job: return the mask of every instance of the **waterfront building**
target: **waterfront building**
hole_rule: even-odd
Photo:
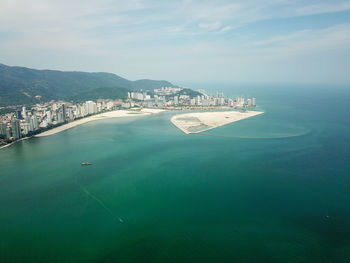
[[[48,124],[47,120],[42,120],[44,121],[40,122],[39,127],[44,128],[45,128],[49,125]]]
[[[74,118],[73,111],[70,107],[68,111],[68,116],[70,121],[74,120]]]
[[[33,122],[31,118],[29,118],[29,122],[27,122],[29,125],[29,131],[34,131],[34,127]]]
[[[202,105],[205,106],[210,106],[210,101],[206,99],[203,99],[202,101]]]
[[[53,122],[52,121],[51,111],[46,111],[47,122],[49,123]]]
[[[247,106],[250,107],[252,106],[252,102],[251,99],[247,99]]]
[[[122,103],[121,107],[124,108],[130,108],[131,106],[129,102],[125,102],[123,103]]]
[[[58,111],[57,116],[57,122],[59,123],[63,123],[64,121],[63,112],[62,111]]]
[[[102,109],[102,104],[100,103],[98,103],[96,104],[97,112],[101,112],[103,108]]]
[[[21,137],[21,133],[20,122],[19,120],[12,120],[11,123],[11,127],[12,137],[15,139],[19,139]]]
[[[11,130],[8,126],[6,129],[6,137],[7,139],[11,138]]]
[[[39,126],[38,120],[36,116],[34,115],[32,115],[30,119],[30,125],[31,131],[37,130]]]
[[[201,105],[201,97],[199,96],[197,96],[195,100],[195,104],[197,105]]]
[[[67,117],[66,106],[67,105],[63,104],[61,106],[62,109],[63,121],[66,121]]]
[[[84,104],[80,106],[81,117],[83,117],[87,115],[88,114],[86,109],[88,109],[84,106],[86,105]]]
[[[106,105],[107,109],[107,110],[111,110],[114,106],[114,103],[110,101],[109,102],[108,101]]]
[[[252,106],[256,106],[256,98],[253,97],[252,100]]]
[[[87,114],[92,114],[97,113],[97,106],[95,102],[91,101],[86,101],[86,104],[85,102],[86,108],[85,106]]]
[[[237,97],[236,101],[236,105],[235,106],[239,107],[243,107],[245,102],[245,101],[244,97]]]
[[[30,129],[30,124],[28,123],[23,123],[22,126],[23,134],[26,135],[29,133]]]
[[[3,122],[0,122],[0,134],[2,135],[6,135],[7,124]]]
[[[230,97],[228,100],[228,106],[233,107],[234,106],[234,102]]]
[[[179,96],[174,96],[174,104],[177,105],[179,104],[178,97]]]

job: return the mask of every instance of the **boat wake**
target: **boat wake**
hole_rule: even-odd
[[[124,220],[120,217],[116,215],[115,214],[112,210],[105,205],[104,202],[97,197],[89,191],[88,190],[87,188],[81,185],[76,181],[77,186],[79,186],[79,187],[86,195],[94,200],[105,210],[116,220],[121,223],[124,223]]]

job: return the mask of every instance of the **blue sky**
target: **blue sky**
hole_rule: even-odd
[[[233,0],[229,1],[201,0],[168,1],[116,0],[1,0],[0,17],[0,63],[46,69],[93,71],[103,71],[115,73],[130,79],[150,78],[186,82],[237,83],[321,83],[350,84],[350,1],[338,0],[329,1],[313,0]]]

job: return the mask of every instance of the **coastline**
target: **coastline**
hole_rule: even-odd
[[[30,138],[32,138],[32,136],[30,137],[24,137],[22,138],[7,144],[2,146],[0,146],[0,150],[11,146],[16,143],[21,141],[26,140]]]
[[[258,115],[263,114],[263,112],[255,111],[248,111],[244,112],[234,111],[224,111],[222,112],[204,112],[188,113],[184,114],[176,115],[171,118],[171,122],[178,128],[186,134],[199,133],[212,129],[235,122],[241,120],[252,117]]]
[[[0,146],[0,150],[9,147],[18,142],[29,139],[33,137],[40,137],[49,136],[61,132],[92,121],[101,120],[111,118],[135,117],[147,116],[148,115],[156,114],[166,111],[162,109],[152,109],[146,108],[139,111],[127,110],[118,110],[106,112],[87,117],[74,121],[68,123],[33,136],[29,137],[24,137],[5,145]]]
[[[157,109],[143,109],[139,111],[123,110],[117,110],[98,114],[84,118],[74,121],[68,123],[36,135],[33,137],[40,137],[49,136],[75,127],[92,121],[101,120],[111,118],[135,117],[151,115],[152,114],[156,114],[164,111],[165,110]]]

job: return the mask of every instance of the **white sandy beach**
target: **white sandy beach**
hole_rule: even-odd
[[[182,131],[187,134],[194,133],[198,133],[215,128],[221,126],[234,122],[258,115],[263,114],[263,112],[253,111],[240,112],[238,111],[224,111],[222,112],[201,112],[191,113],[176,115],[171,118],[171,122]]]
[[[40,137],[52,135],[71,128],[93,121],[105,119],[110,118],[136,117],[144,116],[154,114],[156,114],[164,111],[165,110],[157,109],[142,109],[141,111],[125,110],[117,110],[103,113],[80,119],[60,126],[49,130],[39,134],[34,137]]]

